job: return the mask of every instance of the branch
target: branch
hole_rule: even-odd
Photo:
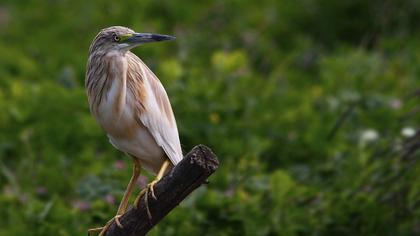
[[[194,190],[207,181],[208,177],[215,172],[219,165],[219,161],[213,152],[207,147],[203,145],[198,145],[191,150],[182,161],[178,164],[154,186],[155,196],[158,198],[155,200],[149,191],[148,197],[148,202],[149,208],[152,218],[148,218],[147,208],[145,204],[145,194],[141,199],[138,209],[131,208],[119,219],[124,228],[119,228],[114,221],[106,232],[105,236],[137,236],[144,235],[149,231],[175,207]]]

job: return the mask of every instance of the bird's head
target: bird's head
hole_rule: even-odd
[[[133,48],[142,44],[147,43],[156,42],[175,39],[175,37],[173,36],[157,34],[147,33],[137,33],[130,29],[126,27],[118,26],[113,26],[101,30],[95,38],[91,44],[89,52],[92,53],[95,51],[100,50],[106,52],[116,50],[124,53]]]

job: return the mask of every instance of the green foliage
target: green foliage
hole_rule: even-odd
[[[158,75],[168,92],[178,123],[183,149],[187,151],[200,142],[215,150],[221,162],[220,168],[210,179],[210,185],[198,189],[155,228],[149,235],[419,235],[420,217],[420,166],[418,162],[419,125],[418,110],[420,77],[420,45],[417,19],[420,15],[420,1],[375,1],[291,0],[173,1],[165,0],[143,1],[17,1],[5,0],[0,5],[0,175],[0,235],[82,235],[90,227],[104,224],[115,212],[131,173],[131,161],[109,144],[105,134],[90,115],[83,86],[88,47],[94,36],[101,28],[112,25],[126,25],[138,31],[174,34],[178,38],[174,42],[143,46],[134,50]],[[142,176],[141,187],[148,180]]]

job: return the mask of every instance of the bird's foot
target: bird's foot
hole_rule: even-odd
[[[155,179],[156,180],[154,180],[150,183],[148,184],[147,189],[150,189],[150,191],[152,195],[152,197],[156,200],[157,200],[157,196],[156,198],[154,191],[154,185],[159,181]]]
[[[145,187],[147,188],[145,188],[141,191],[137,197],[134,202],[134,208],[137,209],[139,205],[141,198],[143,195],[147,195],[144,197],[147,199],[149,191],[150,192],[151,192],[152,197],[156,200],[157,200],[157,196],[156,198],[154,191],[154,186],[158,181],[159,180],[154,180]]]
[[[117,215],[115,216],[104,225],[106,226],[101,227],[88,229],[88,234],[89,236],[93,234],[99,232],[99,235],[97,236],[104,236],[106,232],[110,226],[113,222],[114,220],[115,222],[119,228],[123,228],[122,223],[121,225],[119,218],[123,215]]]
[[[140,202],[142,196],[145,195],[145,200],[146,208],[148,215],[149,219],[152,219],[152,215],[151,215],[148,203],[148,195],[150,191],[152,196],[156,201],[157,199],[156,195],[155,197],[154,189],[154,185],[160,180],[155,179],[144,188],[137,197],[134,202],[134,207],[136,210],[139,206]]]

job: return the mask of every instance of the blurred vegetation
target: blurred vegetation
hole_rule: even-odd
[[[102,225],[115,214],[120,199],[131,174],[131,160],[114,149],[89,113],[84,87],[85,66],[90,42],[100,29],[112,25],[124,25],[141,32],[153,32],[177,35],[177,41],[143,46],[134,50],[156,73],[167,89],[177,118],[183,149],[187,151],[200,142],[216,151],[222,166],[210,180],[211,184],[197,190],[152,231],[152,235],[420,235],[420,193],[419,134],[420,66],[420,42],[419,38],[420,0],[351,1],[319,0],[255,0],[175,1],[166,0],[124,1],[20,1],[4,0],[0,4],[0,219],[0,235],[83,235],[89,227]],[[147,180],[143,177],[138,185],[143,186]]]

